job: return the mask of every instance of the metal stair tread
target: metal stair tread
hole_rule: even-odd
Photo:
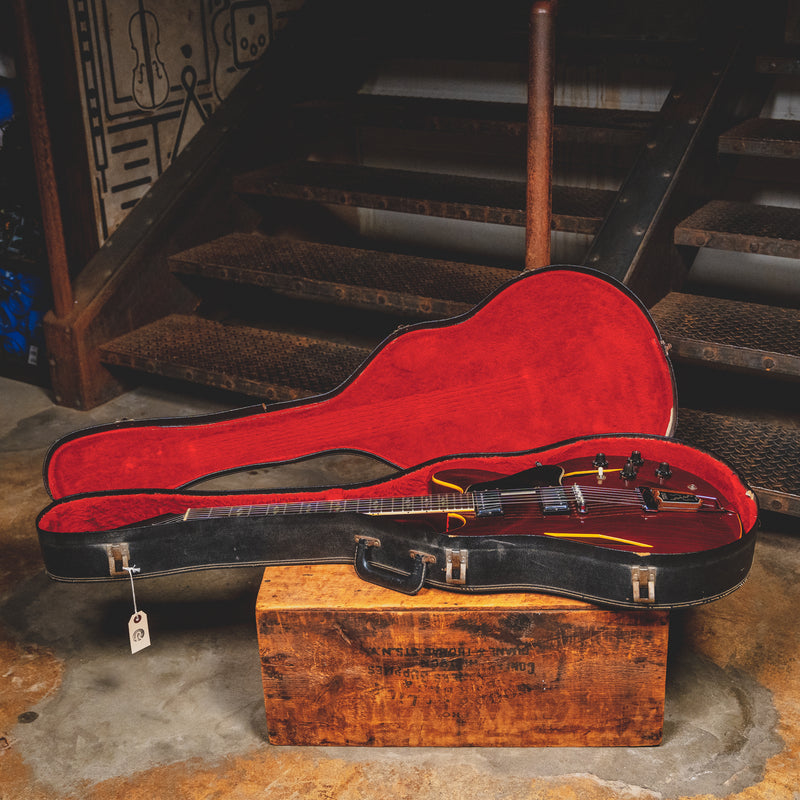
[[[524,4],[504,4],[493,7],[491,15],[481,14],[477,23],[474,16],[470,17],[462,3],[437,17],[434,10],[442,4],[424,3],[424,11],[413,13],[404,6],[402,19],[388,17],[383,9],[379,12],[382,20],[392,19],[392,35],[379,40],[380,54],[383,58],[398,60],[475,61],[479,62],[526,63],[529,55],[529,15]],[[562,64],[586,63],[597,69],[611,66],[630,69],[670,69],[681,63],[697,46],[696,42],[678,39],[660,38],[616,25],[607,30],[608,14],[601,25],[581,24],[576,30],[563,30],[555,56],[558,67]],[[368,27],[355,41],[365,48],[375,44],[374,28]]]
[[[673,292],[653,306],[651,313],[664,338],[671,346],[671,356],[684,359],[724,365],[759,372],[800,377],[800,310],[734,300]]]
[[[766,52],[756,56],[754,67],[756,73],[768,75],[796,75],[800,74],[800,61],[796,47],[788,46],[782,46],[770,52]]]
[[[800,158],[800,120],[761,118],[751,118],[740,123],[721,135],[718,142],[718,150],[722,153],[780,158]]]
[[[370,353],[371,349],[291,333],[267,330],[236,324],[225,324],[197,316],[174,314],[160,319],[102,345],[100,349],[103,363],[127,367],[170,378],[190,381],[258,397],[271,402],[313,395],[332,389],[348,378]]]
[[[675,244],[794,258],[800,257],[800,209],[781,206],[763,205],[735,201],[713,200],[700,208],[680,223],[675,229],[674,240]]]
[[[527,104],[499,102],[360,93],[347,100],[336,102],[309,102],[296,107],[294,113],[317,120],[320,116],[340,120],[345,119],[362,126],[389,127],[396,129],[467,134],[524,137],[527,133]],[[637,144],[657,119],[657,113],[650,111],[564,106],[555,106],[554,111],[554,141],[609,143],[624,145]]]
[[[327,300],[342,305],[381,309],[401,313],[405,312],[433,318],[464,313],[505,282],[519,273],[515,270],[498,268],[370,250],[256,234],[234,233],[171,256],[170,265],[173,272],[198,275],[269,288],[298,297]]]
[[[800,428],[766,422],[762,422],[693,409],[679,408],[676,439],[722,458],[739,472],[756,494],[762,509],[800,517]]]
[[[301,161],[235,175],[233,182],[234,192],[351,206],[524,227],[526,223],[526,186],[524,182],[481,178],[344,164]],[[553,186],[552,227],[556,230],[593,234],[598,230],[616,196],[615,191],[567,186]]]

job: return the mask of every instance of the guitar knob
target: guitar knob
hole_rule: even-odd
[[[667,479],[672,476],[672,472],[670,466],[667,462],[661,462],[656,469],[655,473],[659,478],[663,479]]]
[[[592,463],[594,467],[599,468],[604,468],[608,467],[608,462],[607,458],[605,454],[599,451],[596,455]]]
[[[629,461],[639,468],[644,462],[641,452],[637,450],[632,451]]]
[[[637,477],[639,465],[634,462],[633,459],[629,459],[620,472],[620,477],[626,480],[630,480]]]

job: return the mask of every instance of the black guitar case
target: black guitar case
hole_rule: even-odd
[[[297,563],[352,563],[362,578],[412,594],[426,586],[464,592],[528,590],[560,593],[618,607],[674,607],[707,602],[731,592],[745,580],[752,562],[758,515],[757,500],[735,470],[712,455],[675,440],[676,398],[672,369],[657,329],[642,304],[622,284],[585,268],[551,267],[520,274],[462,317],[404,327],[384,341],[347,381],[329,393],[292,402],[251,406],[213,415],[116,423],[75,432],[53,444],[43,474],[52,501],[36,519],[45,567],[53,578],[70,581],[127,579],[126,566],[137,566],[142,577],[206,568]],[[520,517],[501,513],[482,516],[363,513],[352,501],[424,497],[487,488],[540,465],[560,467],[556,503],[538,500]],[[390,477],[369,482],[256,492],[203,491],[195,486],[208,478],[334,452],[365,453],[396,469]],[[634,505],[595,514],[595,496],[634,498]],[[302,503],[303,513],[271,513],[282,504]],[[207,509],[205,518],[179,519],[191,509]]]

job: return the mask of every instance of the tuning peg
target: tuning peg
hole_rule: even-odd
[[[667,479],[672,476],[672,472],[670,466],[667,462],[661,462],[656,469],[655,473],[659,478],[663,479]]]
[[[638,466],[631,457],[625,464],[620,473],[620,477],[626,480],[630,480],[637,477],[639,464]]]
[[[629,461],[639,468],[644,462],[641,452],[637,450],[632,451]]]
[[[596,455],[592,463],[594,467],[599,468],[604,468],[608,467],[608,462],[607,458],[605,454],[599,451]]]

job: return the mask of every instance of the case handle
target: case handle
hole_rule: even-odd
[[[357,544],[354,561],[355,570],[359,577],[368,582],[409,595],[416,595],[423,586],[427,570],[427,565],[436,561],[435,556],[412,550],[408,552],[413,559],[413,567],[411,573],[407,575],[399,574],[377,566],[368,562],[368,554],[371,548],[381,546],[380,540],[373,537],[361,536],[356,536]]]

